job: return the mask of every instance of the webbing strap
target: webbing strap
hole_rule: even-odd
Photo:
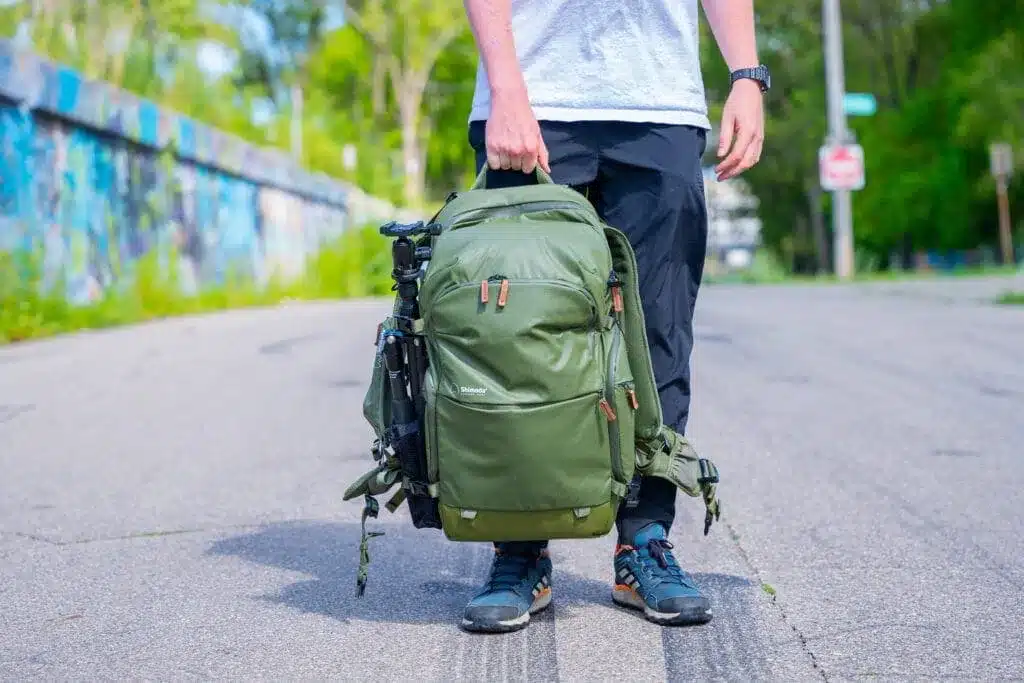
[[[721,502],[717,495],[717,485],[719,481],[719,471],[712,461],[697,454],[687,439],[675,432],[666,428],[657,440],[638,443],[637,458],[637,470],[642,476],[663,478],[670,481],[685,493],[693,497],[701,496],[706,506],[704,525],[704,535],[708,534],[713,521],[720,519],[721,511]]]
[[[384,532],[366,532],[366,521],[367,517],[377,518],[379,511],[379,505],[375,498],[366,493],[365,498],[365,504],[361,518],[361,528],[360,559],[357,577],[357,588],[356,593],[357,597],[363,597],[368,576],[368,567],[370,560],[368,548],[368,540],[373,537],[382,536]]]
[[[406,500],[406,492],[404,488],[399,488],[386,504],[386,508],[392,513]]]
[[[626,498],[629,490],[628,486],[618,481],[613,479],[611,483],[612,494],[621,499]]]

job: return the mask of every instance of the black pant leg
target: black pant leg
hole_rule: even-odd
[[[605,124],[600,143],[600,162],[596,194],[599,211],[606,222],[626,233],[636,253],[640,294],[644,311],[653,368],[666,424],[684,434],[690,409],[691,388],[689,363],[693,341],[692,322],[697,293],[702,278],[707,240],[707,215],[701,163],[706,144],[706,131],[692,126],[616,123]],[[620,542],[629,543],[639,529],[652,522],[659,522],[670,528],[674,520],[676,489],[669,481],[651,478],[641,482],[637,507],[621,506],[618,519]]]

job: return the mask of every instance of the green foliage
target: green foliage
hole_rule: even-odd
[[[71,2],[14,3],[0,7],[0,34],[13,35],[25,25],[36,50],[257,144],[291,149],[293,108],[287,85],[298,83],[302,89],[301,160],[308,168],[351,181],[371,194],[399,204],[414,198],[428,205],[471,181],[473,156],[466,141],[466,118],[473,92],[478,54],[461,5],[457,0],[127,0],[78,0]],[[848,121],[866,154],[867,187],[853,196],[858,268],[877,271],[908,263],[914,250],[996,248],[998,228],[993,181],[988,174],[988,145],[1001,139],[1014,146],[1018,167],[1024,165],[1024,80],[1018,74],[1024,31],[1024,0],[923,0],[916,2],[843,1],[842,5],[846,90],[873,93],[880,103],[877,115]],[[825,136],[825,84],[820,0],[755,1],[759,56],[774,70],[774,88],[766,98],[766,140],[760,164],[744,175],[760,202],[764,246],[785,270],[808,274],[831,262],[830,197],[818,189],[817,151]],[[727,68],[705,20],[701,22],[701,56],[715,134],[728,88]],[[199,66],[200,46],[221,45],[234,60],[226,75],[209,74]],[[1024,216],[1024,186],[1019,173],[1009,188],[1012,216]],[[405,165],[411,159],[423,160],[422,188],[406,182]],[[349,171],[342,161],[347,144],[356,148],[357,165]],[[715,164],[713,135],[705,163]],[[346,20],[340,27],[330,22],[340,11]],[[114,32],[128,41],[102,40]]]
[[[848,120],[865,152],[867,187],[853,195],[855,239],[860,262],[879,268],[891,267],[890,253],[918,250],[971,249],[998,244],[994,187],[988,173],[988,144],[1000,139],[1013,143],[1024,160],[1024,81],[1014,73],[1024,45],[1024,23],[1005,19],[1024,16],[1024,1],[932,0],[914,3],[851,1],[842,3],[846,90],[875,94],[880,106],[876,116]],[[820,2],[786,0],[757,4],[759,52],[775,73],[775,87],[766,99],[767,122],[765,147],[760,164],[745,175],[761,202],[765,244],[788,264],[787,248],[803,250],[810,241],[800,232],[820,217],[826,226],[825,245],[831,247],[829,196],[817,195],[817,151],[825,136],[825,87]],[[1011,204],[1018,214],[1023,210],[1024,184],[1017,182],[1011,189]],[[725,97],[708,91],[713,100]],[[715,64],[705,54],[705,65]]]
[[[237,276],[228,276],[223,284],[204,288],[195,295],[184,294],[178,275],[178,260],[174,252],[152,251],[137,262],[131,274],[126,274],[118,287],[109,289],[96,301],[83,305],[68,304],[62,279],[47,285],[42,271],[40,254],[0,253],[0,344],[86,329],[97,329],[173,316],[255,306],[269,306],[289,300],[336,299],[389,296],[392,287],[390,243],[373,225],[347,231],[336,241],[328,244],[309,260],[302,276],[290,282],[274,277],[263,286]]]
[[[1013,291],[1005,293],[998,298],[997,302],[1006,305],[1024,305],[1024,292]]]

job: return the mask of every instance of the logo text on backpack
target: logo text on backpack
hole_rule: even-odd
[[[481,387],[472,387],[460,386],[458,391],[462,394],[483,395],[486,393],[486,389]]]

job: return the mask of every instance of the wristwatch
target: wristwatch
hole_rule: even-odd
[[[743,68],[730,72],[730,86],[740,79],[750,79],[756,81],[759,85],[761,92],[766,92],[771,88],[769,68],[763,64],[752,68]]]

